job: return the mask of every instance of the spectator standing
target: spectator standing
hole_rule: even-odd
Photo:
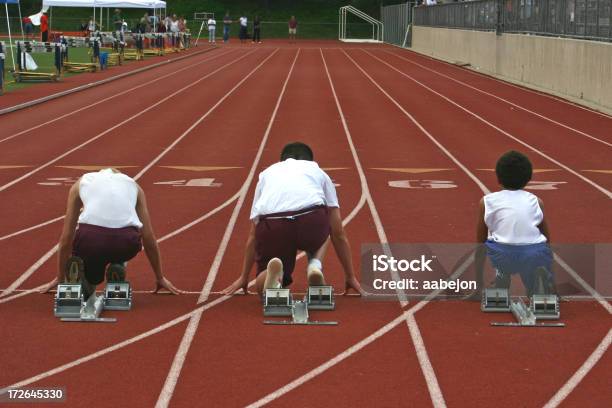
[[[261,37],[260,39],[261,31],[261,23],[260,19],[258,15],[256,15],[253,21],[253,43],[261,43]]]
[[[95,32],[97,28],[97,26],[95,20],[90,16],[87,27],[88,34],[91,38]]]
[[[209,38],[209,43],[213,44],[217,41],[215,41],[216,27],[216,20],[212,16],[208,19],[207,26],[208,24]]]
[[[24,30],[26,37],[31,38],[33,33],[33,25],[31,19],[28,17],[24,17],[23,20],[23,24]]]
[[[42,15],[40,20],[41,34],[41,41],[46,43],[49,39],[49,31],[48,18],[46,14],[43,10]]]
[[[247,39],[247,26],[248,22],[247,17],[243,15],[244,16],[241,16],[239,20],[240,28],[239,37],[241,41],[241,43],[245,43]]]
[[[229,40],[230,28],[232,21],[228,11],[225,15],[223,21],[223,40],[226,44]]]
[[[297,26],[298,24],[296,19],[295,16],[291,16],[291,17],[288,23],[289,33],[289,38],[290,42],[295,41],[297,33]]]

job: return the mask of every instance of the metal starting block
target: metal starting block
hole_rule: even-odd
[[[292,304],[291,311],[292,320],[264,320],[263,324],[270,325],[336,325],[339,323],[335,321],[309,321],[309,314],[308,312],[309,306],[306,301],[296,301]]]
[[[132,303],[132,291],[129,282],[108,282],[104,292],[104,309],[111,310],[121,310],[126,311],[131,309]]]
[[[522,299],[511,302],[510,308],[517,321],[516,323],[496,322],[491,323],[492,326],[526,327],[564,327],[565,323],[537,323],[537,318],[533,311],[524,303]]]
[[[54,314],[56,317],[65,318],[80,317],[80,313],[83,301],[82,289],[80,284],[58,284],[54,305]]]
[[[112,282],[107,284],[105,290],[100,296],[96,296],[95,301],[84,301],[81,284],[62,284],[58,285],[55,301],[54,310],[54,315],[62,321],[69,322],[115,322],[117,318],[106,318],[100,317],[103,310],[130,310],[132,305],[132,291],[129,282]]]
[[[292,305],[293,303],[291,294],[289,289],[278,288],[276,289],[266,289],[264,297],[264,308],[263,306],[264,316],[292,316]]]
[[[335,303],[333,290],[333,286],[309,286],[306,296],[305,301],[309,310],[335,310]]]
[[[544,319],[555,320],[560,318],[559,302],[557,294],[539,295],[533,294],[531,300],[531,310],[535,316],[539,319]]]
[[[504,288],[488,288],[483,291],[481,306],[481,310],[484,312],[508,312],[511,310],[510,299],[508,289]]]

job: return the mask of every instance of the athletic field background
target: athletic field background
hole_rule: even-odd
[[[235,22],[243,14],[247,16],[249,21],[249,36],[252,32],[252,21],[257,14],[262,21],[262,39],[287,37],[287,22],[292,14],[298,19],[298,37],[305,38],[332,39],[338,36],[338,10],[340,6],[352,5],[376,18],[379,17],[381,5],[400,3],[402,0],[340,0],[203,0],[167,0],[168,14],[183,16],[187,19],[189,29],[197,36],[201,23],[193,20],[194,12],[214,12],[217,23],[217,37],[222,37],[222,20],[227,10]],[[51,19],[51,31],[79,31],[81,23],[86,23],[92,14],[92,8],[71,8],[53,7]],[[349,36],[367,36],[371,30],[370,25],[355,18],[348,21]],[[128,23],[129,28],[133,29],[147,9],[122,9],[122,16]],[[41,10],[42,0],[21,0],[22,16],[34,14]],[[18,9],[16,5],[9,5],[9,16],[11,23],[11,30],[20,35]],[[0,18],[0,33],[6,34],[7,30],[6,18],[3,12]],[[236,38],[238,34],[238,24],[234,23],[231,27],[230,36]],[[107,11],[104,9],[103,30],[107,30]],[[35,35],[39,35],[39,28],[35,27]],[[110,10],[110,23],[112,24],[112,10]],[[208,35],[205,29],[202,34]]]

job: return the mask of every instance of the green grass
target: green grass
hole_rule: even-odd
[[[9,70],[13,70],[12,60],[13,56],[12,53],[7,53],[5,63],[5,69],[4,78],[5,84],[4,88],[5,92],[9,92],[13,90],[19,89],[37,84],[35,83],[16,83]],[[55,72],[54,59],[54,53],[35,53],[37,54],[32,54],[38,66],[38,70],[35,72],[41,72],[50,73]],[[87,48],[71,48],[69,51],[69,61],[74,62],[90,62],[90,58]],[[62,77],[67,77],[79,74],[71,73],[64,73]]]

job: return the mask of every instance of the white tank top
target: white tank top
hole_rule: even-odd
[[[79,194],[84,207],[77,222],[111,228],[121,228],[131,226],[141,228],[142,224],[136,212],[138,189],[136,182],[127,175],[114,172],[110,169],[104,169],[97,172],[87,173],[81,177],[79,188]]]
[[[546,238],[540,231],[538,227],[542,222],[544,216],[536,196],[524,190],[504,190],[488,194],[484,196],[485,211],[484,220],[488,228],[488,239],[497,242],[507,244],[522,245],[546,242]]]

